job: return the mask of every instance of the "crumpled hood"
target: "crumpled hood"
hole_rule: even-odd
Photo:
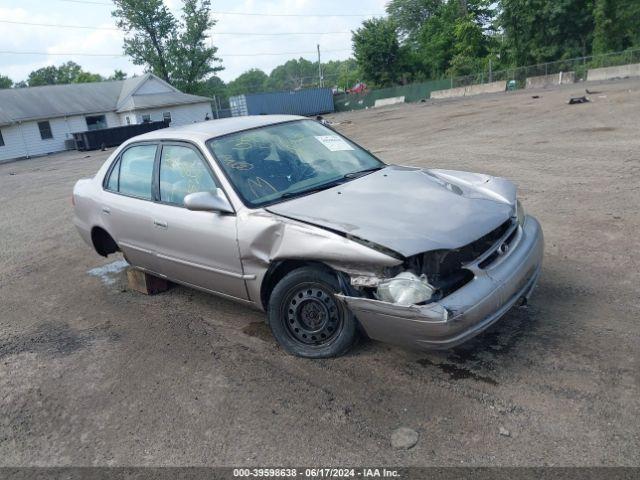
[[[471,243],[499,226],[515,213],[516,189],[514,184],[502,178],[472,173],[444,170],[430,170],[399,166],[389,166],[381,170],[326,190],[267,207],[270,212],[336,231],[378,244],[401,254],[405,257],[432,250],[457,248]]]

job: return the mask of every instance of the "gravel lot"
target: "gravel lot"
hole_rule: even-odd
[[[483,172],[509,177],[518,183],[525,208],[541,220],[547,244],[541,280],[528,308],[512,310],[500,323],[462,348],[442,353],[415,352],[372,342],[364,342],[344,358],[316,361],[288,357],[277,345],[264,325],[262,314],[218,298],[180,287],[150,298],[128,290],[117,257],[102,259],[82,243],[71,222],[70,192],[76,179],[93,174],[109,152],[76,152],[0,165],[0,465],[398,465],[640,465],[640,288],[640,80],[589,85],[591,103],[570,106],[565,103],[571,94],[583,94],[585,85],[384,108],[330,116],[339,129],[389,162]],[[401,426],[418,431],[418,443],[408,451],[391,448],[391,433]]]

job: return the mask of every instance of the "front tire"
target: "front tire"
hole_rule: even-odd
[[[274,336],[280,345],[290,354],[308,358],[327,358],[343,355],[357,340],[357,322],[352,313],[335,298],[335,294],[341,291],[337,277],[329,271],[314,267],[304,267],[290,272],[276,285],[271,294],[268,309],[269,325]]]

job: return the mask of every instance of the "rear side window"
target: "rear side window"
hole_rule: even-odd
[[[161,201],[182,206],[186,195],[198,192],[214,192],[217,186],[199,154],[191,148],[183,146],[165,145],[162,150],[160,165],[160,195]]]
[[[106,186],[107,189],[112,191],[117,192],[119,187],[118,184],[119,180],[120,164],[120,159],[118,159],[113,168],[111,172],[108,180]]]
[[[107,188],[128,195],[150,200],[152,197],[152,183],[154,163],[157,145],[140,145],[128,148],[123,154],[113,170],[107,184]],[[118,181],[116,181],[116,177],[119,171]]]

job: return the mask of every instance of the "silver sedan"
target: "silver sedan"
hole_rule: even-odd
[[[361,334],[380,341],[422,348],[452,348],[489,327],[517,303],[528,299],[540,272],[543,253],[543,234],[537,219],[527,215],[517,198],[515,185],[504,179],[476,173],[387,165],[359,145],[317,121],[293,116],[263,116],[232,118],[155,131],[131,139],[116,150],[93,178],[79,180],[74,187],[75,224],[83,239],[103,257],[119,251],[134,268],[174,282],[233,299],[264,310],[272,333],[287,353],[316,358],[342,355]]]

